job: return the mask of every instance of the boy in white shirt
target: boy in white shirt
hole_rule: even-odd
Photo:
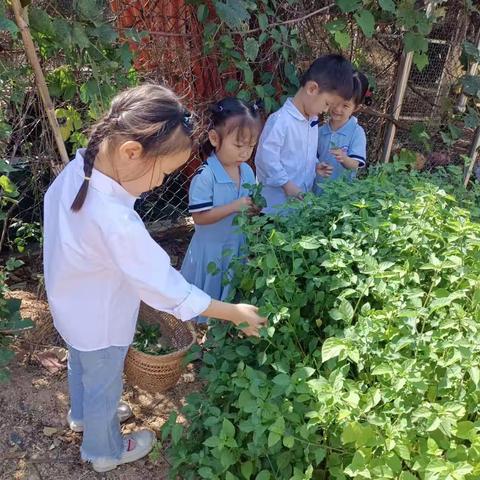
[[[353,87],[353,69],[351,63],[340,55],[331,54],[320,57],[312,63],[301,79],[299,89],[293,98],[289,98],[282,107],[268,118],[260,138],[255,160],[257,179],[263,186],[262,192],[267,202],[266,213],[270,213],[287,201],[289,197],[301,197],[304,193],[312,190],[316,174],[318,138],[318,115],[328,110],[332,105],[352,97]]]

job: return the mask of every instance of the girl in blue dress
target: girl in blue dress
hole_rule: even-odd
[[[236,98],[228,97],[210,106],[211,121],[207,139],[202,151],[208,157],[205,163],[198,171],[192,181],[189,191],[189,210],[195,223],[195,230],[180,271],[186,279],[209,294],[215,299],[224,299],[228,296],[229,288],[225,281],[228,275],[229,266],[233,256],[238,256],[244,241],[243,235],[238,232],[233,220],[238,213],[246,209],[251,215],[259,213],[259,209],[254,205],[245,184],[255,184],[255,175],[247,162],[251,157],[261,130],[261,119],[258,105],[255,103],[250,105]],[[216,271],[212,272],[208,265],[213,261],[216,265]],[[202,323],[206,322],[206,317],[198,317],[198,321]]]
[[[318,162],[316,169],[317,177],[314,187],[314,193],[322,194],[321,184],[328,180],[335,180],[346,176],[348,180],[355,178],[358,169],[366,166],[366,137],[364,129],[358,123],[357,117],[353,116],[363,103],[367,104],[370,99],[369,84],[365,74],[355,70],[353,77],[353,95],[351,99],[340,102],[329,109],[330,120],[319,128],[319,132],[317,158]]]

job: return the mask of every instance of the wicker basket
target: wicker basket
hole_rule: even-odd
[[[125,359],[125,372],[128,383],[139,387],[152,393],[165,391],[176,385],[184,368],[184,359],[190,348],[195,343],[196,339],[192,326],[167,313],[158,311],[142,303],[139,314],[139,320],[149,324],[154,323],[158,324],[162,335],[176,351],[166,355],[152,355],[141,352],[131,346]]]

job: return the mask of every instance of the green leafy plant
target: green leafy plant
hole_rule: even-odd
[[[8,365],[15,355],[10,346],[11,342],[15,335],[17,335],[33,327],[33,323],[30,320],[21,318],[20,313],[21,300],[5,297],[8,290],[6,283],[10,272],[23,265],[23,262],[12,257],[7,262],[4,268],[0,268],[0,383],[7,381],[9,377]]]
[[[167,341],[162,336],[158,325],[154,324],[149,324],[139,321],[137,327],[134,339],[132,345],[135,348],[140,351],[150,355],[164,355],[173,352],[175,349],[169,345]]]
[[[256,206],[261,209],[265,208],[267,206],[266,201],[262,194],[262,190],[263,186],[260,184],[244,184],[243,187],[249,190],[249,195],[253,202],[255,206]]]
[[[380,168],[362,181],[330,183],[321,198],[307,196],[304,202],[292,202],[289,217],[260,217],[242,221],[250,252],[247,262],[237,265],[233,283],[238,299],[259,305],[269,320],[259,339],[242,338],[232,327],[221,323],[214,325],[204,346],[202,376],[207,382],[204,392],[191,395],[183,411],[188,427],[180,426],[173,415],[164,427],[161,438],[170,440],[171,477],[186,479],[361,479],[438,480],[457,479],[474,480],[480,476],[479,396],[480,368],[480,253],[479,192],[463,190],[461,170],[452,168],[428,176],[412,171],[400,163]]]

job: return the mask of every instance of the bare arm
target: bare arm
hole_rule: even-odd
[[[238,326],[243,323],[247,324],[248,326],[242,329],[246,335],[253,336],[258,336],[259,328],[266,324],[266,319],[258,315],[258,309],[252,305],[242,304],[232,304],[214,300],[213,299],[209,306],[202,314],[202,316],[210,317],[228,321]]]
[[[288,197],[301,197],[303,194],[302,190],[294,183],[292,181],[288,181],[287,183],[282,186],[283,189],[285,193]]]
[[[192,217],[195,224],[200,225],[208,225],[216,223],[234,213],[238,213],[244,208],[250,208],[252,205],[252,200],[248,197],[243,197],[228,204],[210,209],[202,212],[192,213]]]

